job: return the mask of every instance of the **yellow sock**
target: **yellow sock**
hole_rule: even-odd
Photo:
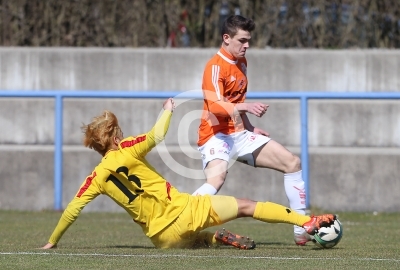
[[[310,220],[309,216],[302,215],[289,208],[285,207],[281,205],[269,202],[258,202],[256,206],[255,211],[252,217],[258,220],[270,223],[286,223],[296,225],[301,227],[302,225]]]
[[[217,241],[214,236],[214,233],[207,231],[202,231],[197,235],[194,247],[197,248],[215,247],[221,245],[221,243],[217,242]]]

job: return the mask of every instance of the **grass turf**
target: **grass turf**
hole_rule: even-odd
[[[242,219],[230,222],[222,226],[235,233],[252,237],[257,243],[256,249],[247,251],[226,247],[214,249],[182,250],[157,250],[125,213],[83,213],[64,235],[56,249],[46,251],[38,249],[46,243],[61,214],[57,212],[23,212],[2,210],[0,214],[0,269],[198,269],[394,269],[400,269],[400,213],[386,214],[360,213],[338,213],[344,228],[344,234],[340,243],[332,249],[321,249],[310,243],[303,247],[294,246],[291,224],[267,224],[250,219]],[[221,226],[207,229],[214,231]]]

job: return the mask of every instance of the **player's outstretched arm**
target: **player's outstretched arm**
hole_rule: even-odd
[[[175,108],[175,103],[173,99],[174,98],[169,98],[165,101],[164,101],[163,105],[163,109],[165,110],[169,110],[169,111],[173,112]]]
[[[150,144],[149,147],[151,148],[158,144],[160,142],[164,140],[168,130],[170,124],[170,120],[173,112],[175,108],[175,104],[173,99],[172,98],[168,98],[165,102],[164,100],[163,107],[164,111],[163,113],[152,129],[148,134],[149,139],[148,143]]]
[[[43,249],[52,249],[57,248],[57,245],[56,244],[48,243],[42,247],[40,248]]]
[[[141,157],[145,156],[149,152],[159,143],[164,140],[167,133],[169,127],[172,114],[175,108],[175,104],[173,98],[169,98],[163,102],[163,107],[164,111],[151,130],[145,134],[140,135],[136,137],[135,142],[132,147],[129,148],[133,156],[137,157]]]
[[[67,206],[60,218],[56,227],[55,228],[46,245],[41,248],[44,249],[56,248],[57,244],[63,235],[79,216],[83,208],[90,202],[100,194],[101,194],[96,185],[91,185],[88,187],[86,187],[86,179],[82,184],[76,196]],[[93,182],[95,176],[93,176]]]

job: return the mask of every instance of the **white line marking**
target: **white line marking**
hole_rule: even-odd
[[[79,253],[75,254],[71,253],[63,253],[41,252],[0,252],[0,255],[46,255],[69,256],[93,256],[116,257],[149,257],[160,258],[175,257],[198,258],[229,258],[226,256],[218,256],[196,255],[170,254],[153,254],[155,255],[147,254],[112,254],[90,253]],[[280,257],[258,256],[233,256],[228,259],[259,259],[282,260],[341,260],[372,261],[383,261],[400,262],[400,259],[391,259],[369,258],[349,258],[323,257],[325,258],[317,257]]]

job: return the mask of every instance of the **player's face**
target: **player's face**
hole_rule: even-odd
[[[249,40],[251,39],[251,35],[250,32],[243,30],[239,29],[236,35],[232,37],[228,35],[224,35],[224,41],[227,46],[229,52],[236,58],[241,58],[245,56],[246,52],[246,51],[249,47]]]

